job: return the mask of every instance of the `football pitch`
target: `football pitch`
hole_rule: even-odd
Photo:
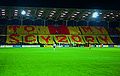
[[[120,48],[56,48],[55,50],[52,48],[0,48],[0,76],[120,76]]]

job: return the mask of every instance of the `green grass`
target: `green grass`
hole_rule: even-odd
[[[56,48],[55,52],[53,49],[54,48],[0,48],[0,76],[120,76],[120,48],[90,48],[92,49],[86,48]]]

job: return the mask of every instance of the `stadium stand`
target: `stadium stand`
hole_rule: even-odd
[[[22,44],[20,43],[27,44],[39,44],[37,43],[44,44],[53,44],[55,42],[57,43],[72,44],[72,43],[79,44],[91,43],[92,44],[119,44],[120,38],[120,37],[112,37],[109,35],[115,34],[113,35],[118,35],[120,33],[119,28],[113,30],[117,30],[116,31],[111,33],[112,30],[107,31],[107,29],[105,29],[105,28],[101,26],[102,27],[94,26],[69,26],[61,25],[57,27],[53,25],[45,26],[28,26],[26,25],[22,26],[14,25],[10,25],[6,27],[0,26],[1,32],[0,31],[1,38],[0,36],[1,44],[5,43],[8,44]]]
[[[44,44],[52,45],[53,43],[62,44],[69,44],[67,45],[74,44],[81,44],[79,45],[86,44],[104,44],[109,45],[120,44],[120,26],[118,21],[107,21],[107,18],[106,20],[101,18],[101,20],[87,18],[89,19],[87,20],[85,15],[89,15],[90,14],[85,14],[85,12],[80,14],[79,15],[80,11],[83,12],[82,10],[77,11],[73,9],[71,9],[68,11],[64,11],[64,9],[56,9],[57,13],[56,11],[57,14],[55,14],[53,10],[48,8],[44,8],[44,10],[40,9],[42,10],[36,11],[38,15],[34,17],[35,13],[33,16],[22,16],[14,17],[10,15],[9,19],[7,15],[7,17],[2,17],[1,15],[0,22],[0,44],[3,45],[3,44],[8,45],[13,45],[20,44],[18,45],[25,44],[35,44],[42,45],[40,44],[46,45]],[[47,14],[49,14],[53,13],[56,15],[53,16]],[[43,15],[43,13],[45,10],[50,12],[45,12]],[[69,11],[72,10],[76,11],[77,12]],[[65,16],[63,18],[63,15],[67,15]],[[91,14],[93,12],[92,10]],[[77,17],[80,16],[80,18]],[[9,11],[11,10],[10,8]],[[50,16],[52,17],[47,17]],[[106,12],[108,12],[107,10]],[[88,13],[90,13],[89,11]],[[48,9],[50,10],[47,10]],[[62,12],[59,12],[60,11]],[[79,16],[76,16],[77,15]]]

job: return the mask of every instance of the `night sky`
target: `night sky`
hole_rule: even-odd
[[[120,1],[118,0],[0,0],[0,6],[18,6],[33,7],[48,7],[63,8],[73,8],[88,9],[120,9]]]

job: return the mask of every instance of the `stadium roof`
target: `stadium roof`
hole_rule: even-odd
[[[108,10],[92,9],[85,9],[69,8],[50,8],[34,7],[15,7],[1,6],[0,9],[0,17],[3,18],[19,18],[21,17],[33,19],[47,19],[62,20],[60,19],[65,20],[107,20],[111,21],[120,20],[120,10]],[[96,19],[97,18],[92,18],[92,14],[95,12],[98,12],[99,17]],[[21,11],[23,11],[23,10],[27,13],[23,16],[21,15]]]
[[[59,8],[72,8],[87,9],[120,9],[119,5],[120,1],[120,0],[0,0],[0,6],[12,6],[27,7],[44,7]]]

